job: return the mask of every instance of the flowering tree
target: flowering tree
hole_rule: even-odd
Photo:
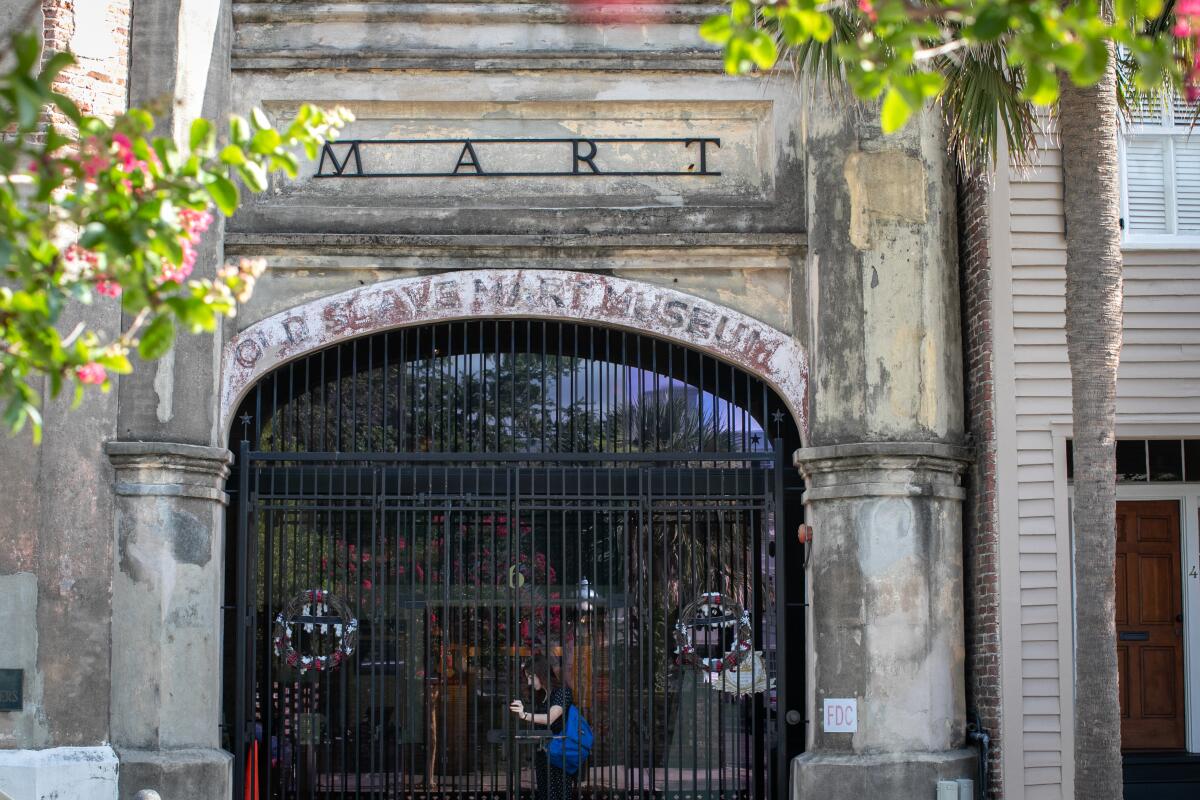
[[[220,143],[213,123],[197,118],[184,147],[167,138],[150,136],[155,122],[148,112],[134,108],[111,123],[81,113],[69,98],[52,90],[54,77],[73,60],[61,52],[43,62],[37,37],[17,35],[12,42],[16,64],[0,78],[0,273],[0,406],[4,425],[16,433],[31,421],[35,442],[40,436],[40,379],[46,379],[51,397],[73,385],[77,404],[89,386],[109,391],[112,375],[131,372],[133,351],[143,360],[158,359],[172,346],[178,327],[194,332],[212,331],[221,316],[233,316],[237,303],[246,301],[264,265],[246,260],[221,267],[213,279],[191,278],[201,237],[213,222],[213,209],[226,216],[233,214],[241,200],[237,179],[250,191],[264,191],[270,172],[297,175],[299,148],[312,158],[351,116],[303,105],[287,129],[276,130],[258,109],[249,120],[233,116]],[[76,307],[93,303],[98,296],[117,299],[126,320],[114,336],[88,324],[66,325]],[[45,108],[55,107],[70,122],[70,132],[45,122]]]
[[[1059,73],[1080,87],[1094,85],[1104,77],[1113,43],[1121,50],[1131,83],[1125,88],[1146,91],[1171,83],[1183,89],[1190,101],[1200,98],[1200,53],[1193,47],[1200,32],[1200,0],[931,0],[856,0],[847,3],[819,0],[731,0],[728,13],[712,17],[701,28],[702,36],[724,46],[727,71],[738,73],[774,67],[783,49],[793,48],[793,57],[843,79],[860,99],[882,99],[881,122],[885,132],[898,130],[929,98],[942,97],[964,65],[986,52],[998,78],[1014,84],[1021,99],[1046,107],[1056,103],[1060,94]]]

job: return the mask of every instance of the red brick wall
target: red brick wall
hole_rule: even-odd
[[[75,56],[77,64],[63,71],[54,88],[73,99],[84,113],[110,119],[126,109],[129,48],[129,27],[131,0],[42,0],[44,43],[47,52],[68,52]]]
[[[985,178],[960,179],[958,204],[965,388],[968,428],[973,439],[975,460],[968,473],[968,492],[964,515],[964,568],[966,609],[967,703],[991,738],[990,775],[985,797],[998,799],[1002,794],[1003,777],[1000,769],[1001,736],[999,592],[997,567],[998,533],[996,494],[996,446],[994,422],[991,274],[988,246],[988,211],[990,186]]]

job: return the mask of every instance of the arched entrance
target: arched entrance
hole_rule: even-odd
[[[796,692],[800,675],[798,620],[783,626],[776,533],[799,521],[796,490],[782,465],[801,437],[782,399],[762,379],[713,355],[646,333],[552,320],[482,319],[416,325],[352,338],[265,371],[241,396],[229,442],[239,456],[232,477],[228,597],[236,599],[236,623],[226,633],[226,710],[239,792],[248,768],[262,798],[372,797],[509,798],[533,791],[532,754],[545,741],[506,710],[511,699],[530,701],[519,666],[538,655],[549,658],[596,733],[596,746],[575,784],[576,796],[757,800],[780,796],[785,780],[772,683],[786,669]],[[681,663],[675,625],[682,620],[698,656],[719,658],[735,645],[736,619],[697,617],[694,600],[709,592],[746,609],[755,652],[738,673],[757,690],[738,697],[733,682]],[[334,660],[341,604],[358,622],[354,650]],[[325,610],[319,602],[330,593],[340,602]]]

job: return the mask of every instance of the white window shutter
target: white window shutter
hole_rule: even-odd
[[[1148,98],[1142,97],[1138,103],[1130,108],[1130,124],[1135,125],[1160,126],[1164,124],[1166,107],[1160,98]]]
[[[1177,94],[1173,94],[1172,99],[1173,123],[1176,128],[1192,129],[1194,121],[1200,122],[1197,119],[1198,108],[1196,103],[1190,103],[1185,99]],[[1200,123],[1195,127],[1200,128]]]
[[[1132,234],[1164,234],[1168,232],[1165,162],[1165,141],[1161,139],[1133,137],[1126,140],[1125,159],[1127,194],[1127,231]]]
[[[1175,151],[1175,176],[1177,231],[1182,234],[1200,234],[1200,138],[1177,138],[1174,143]]]

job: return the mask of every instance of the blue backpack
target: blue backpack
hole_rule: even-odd
[[[566,712],[566,718],[562,734],[554,737],[547,746],[548,763],[571,775],[575,774],[579,771],[582,761],[588,757],[593,745],[594,737],[589,725],[575,706],[571,703]]]

